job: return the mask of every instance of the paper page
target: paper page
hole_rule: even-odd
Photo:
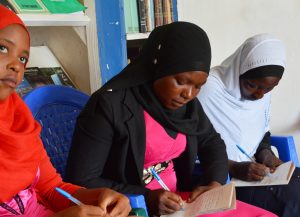
[[[183,211],[179,211],[169,215],[164,215],[164,217],[193,217],[197,216],[201,214],[219,212],[217,211],[222,211],[235,208],[235,188],[233,183],[231,183],[226,185],[218,187],[206,192],[201,195],[192,203],[185,203],[183,207],[184,209]]]
[[[275,172],[268,175],[264,177],[264,179],[260,181],[254,181],[252,182],[239,180],[234,178],[230,180],[233,182],[234,182],[237,187],[248,186],[258,186],[277,185],[283,185],[288,184],[293,172],[295,168],[294,162],[290,161],[280,165],[275,171]]]

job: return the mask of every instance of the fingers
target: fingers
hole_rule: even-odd
[[[98,202],[98,206],[104,210],[106,214],[109,214],[109,216],[114,217],[123,217],[128,216],[129,212],[130,212],[131,208],[129,201],[129,199],[125,196],[121,194],[114,191],[108,189],[106,191],[99,195]]]

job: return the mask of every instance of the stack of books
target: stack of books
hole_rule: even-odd
[[[82,11],[86,9],[86,7],[76,0],[61,0],[57,1],[49,0],[0,0],[0,3],[16,13],[25,14],[50,14],[71,13],[78,12]]]
[[[173,12],[173,0],[124,0],[125,19],[126,33],[143,33],[152,31],[155,27],[163,25],[170,23],[174,21]]]
[[[16,92],[22,97],[32,90],[40,86],[53,84],[56,85],[63,85],[71,87],[76,88],[75,84],[68,75],[50,49],[46,46],[38,46],[36,47],[31,47],[30,51],[31,55],[28,63],[27,68],[24,74],[24,78],[21,84],[17,87]]]

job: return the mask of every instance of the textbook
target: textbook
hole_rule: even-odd
[[[183,209],[172,214],[167,215],[163,215],[160,217],[195,217],[202,214],[216,213],[217,212],[229,210],[237,208],[236,207],[236,202],[235,187],[233,183],[229,183],[229,184],[224,185],[210,190],[202,194],[194,201],[192,203],[188,203],[184,202]]]
[[[232,178],[231,180],[236,186],[237,187],[258,186],[280,185],[287,185],[289,182],[295,169],[295,166],[293,162],[291,161],[287,161],[289,162],[284,163],[277,167],[274,173],[271,173],[264,177],[264,179],[260,181],[250,181],[252,182],[247,181],[243,181],[238,179]]]
[[[34,67],[28,67],[25,72],[24,74],[24,78],[20,85],[16,88],[16,92],[22,97],[24,96],[33,89],[34,89],[41,86],[54,84],[55,85],[61,85],[68,86],[74,88],[76,88],[74,84],[70,79],[68,76],[61,67],[46,67],[42,68]]]

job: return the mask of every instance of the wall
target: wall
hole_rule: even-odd
[[[218,64],[228,56],[247,38],[255,34],[268,32],[274,34],[285,42],[287,53],[287,67],[284,75],[278,87],[273,90],[272,95],[271,129],[273,134],[282,135],[293,135],[295,140],[298,151],[300,154],[300,75],[298,67],[300,62],[300,1],[296,0],[232,0],[177,0],[179,20],[194,22],[204,29],[208,34],[211,41],[213,58],[212,61],[212,66]]]

